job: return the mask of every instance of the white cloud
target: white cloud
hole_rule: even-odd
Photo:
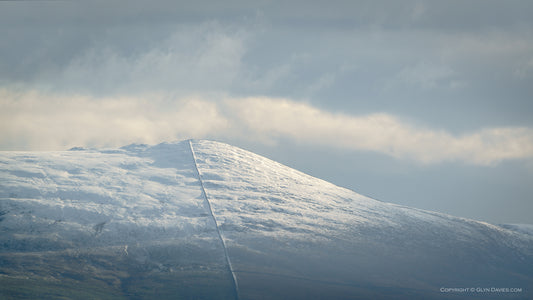
[[[208,137],[225,130],[228,125],[227,120],[219,112],[216,104],[197,98],[175,100],[156,95],[134,98],[130,97],[96,98],[80,96],[48,95],[36,92],[15,93],[4,89],[0,91],[0,148],[5,150],[12,149],[26,150],[31,149],[44,150],[63,149],[74,146],[121,146],[133,142],[154,143],[197,136]]]
[[[460,161],[473,164],[488,165],[511,159],[527,159],[533,157],[533,129],[516,127],[500,128],[487,128],[457,136],[444,131],[415,126],[390,114],[380,113],[361,116],[327,112],[304,103],[283,99],[263,98],[221,99],[209,101],[202,97],[171,98],[155,94],[143,97],[118,97],[100,98],[44,94],[39,92],[15,92],[11,90],[0,89],[0,148],[5,150],[12,149],[42,150],[63,149],[74,146],[120,146],[134,142],[153,143],[190,138],[251,139],[265,143],[274,143],[282,139],[291,139],[301,143],[362,151],[378,152],[401,159],[407,159],[423,163],[436,163],[448,161]]]
[[[305,143],[327,145],[331,147],[379,152],[399,158],[405,158],[424,163],[436,163],[446,161],[461,161],[474,164],[489,165],[508,159],[520,159],[533,157],[533,128],[490,128],[459,136],[455,136],[445,131],[416,127],[393,116],[385,113],[357,116],[329,113],[306,104],[286,100],[262,98],[228,100],[228,104],[236,113],[236,119],[257,136],[262,137],[267,141],[275,140],[280,137],[293,139]]]

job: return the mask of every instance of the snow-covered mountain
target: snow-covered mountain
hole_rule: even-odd
[[[533,235],[523,226],[498,226],[443,214],[376,201],[236,147],[212,141],[196,140],[150,146],[132,145],[113,150],[77,149],[58,152],[1,152],[0,158],[0,298],[145,299],[415,299],[533,299]]]

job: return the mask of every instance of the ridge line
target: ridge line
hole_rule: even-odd
[[[199,170],[194,150],[192,146],[191,140],[188,140],[190,150],[192,155],[193,161],[198,177],[201,187],[202,192],[209,211],[209,213],[214,222],[218,236],[223,248],[226,261],[229,270],[231,275],[236,300],[239,300],[238,284],[237,279],[230,260],[226,244],[222,236],[221,232],[219,228],[218,222],[214,214],[203,183],[202,177]]]

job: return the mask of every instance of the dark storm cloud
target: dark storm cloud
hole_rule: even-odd
[[[259,2],[235,1],[221,3],[205,1],[190,3],[129,1],[63,2],[47,1],[43,2],[1,2],[0,18],[0,84],[7,88],[15,86],[101,95],[161,91],[177,94],[192,93],[227,93],[242,97],[258,95],[304,99],[324,109],[354,113],[371,113],[384,110],[458,132],[486,126],[531,126],[533,66],[533,20],[533,4],[528,1],[503,2],[499,1],[337,1],[326,4],[322,1]]]

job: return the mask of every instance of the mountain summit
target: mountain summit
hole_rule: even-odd
[[[533,297],[533,235],[525,231],[408,207],[377,201],[300,172],[256,154],[225,144],[202,139],[152,145],[132,145],[113,150],[75,149],[57,152],[1,152],[0,160],[0,298],[11,299],[27,298],[120,299],[414,299],[525,299]]]

